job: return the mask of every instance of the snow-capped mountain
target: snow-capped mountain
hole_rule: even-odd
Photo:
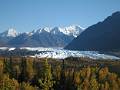
[[[72,25],[72,26],[61,28],[60,27],[60,31],[64,33],[66,35],[72,36],[71,35],[75,37],[76,37],[85,29],[81,27],[76,25]]]
[[[13,28],[11,28],[6,31],[0,34],[1,37],[16,37],[18,35],[17,31]]]
[[[67,27],[60,28],[62,27],[54,27],[52,28],[48,27],[40,28],[36,30],[34,30],[30,32],[17,33],[15,29],[9,29],[9,30],[4,32],[0,34],[0,42],[4,42],[4,46],[10,46],[19,47],[24,46],[39,47],[56,47],[60,46],[58,47],[63,47],[69,43],[80,34],[83,30],[80,26],[72,26],[74,25]],[[5,42],[3,41],[6,40]]]
[[[39,30],[34,30],[31,32],[32,34],[37,33],[48,32],[52,34],[58,34],[62,33],[66,35],[71,36],[77,37],[77,36],[85,29],[77,25],[70,25],[72,26],[64,27],[57,27],[51,28],[47,27],[38,29]]]
[[[47,27],[43,27],[45,28],[39,28],[38,30],[34,30],[32,31],[34,35],[35,32],[36,33],[49,32],[50,34],[51,28]]]

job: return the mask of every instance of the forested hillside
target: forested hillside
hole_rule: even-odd
[[[1,57],[0,60],[0,90],[119,90],[120,86],[120,70],[119,72],[120,66],[120,61],[108,60],[94,60],[87,58],[68,58],[63,60],[47,59],[43,59],[24,57]]]

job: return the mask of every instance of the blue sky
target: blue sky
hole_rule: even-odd
[[[48,27],[60,26],[62,27],[72,25],[79,25],[82,27],[86,28],[91,25],[103,20],[108,16],[112,14],[112,13],[116,11],[120,11],[120,0],[0,0],[0,32],[7,30],[9,28],[15,28],[17,31],[22,32],[27,31],[31,31],[34,29],[38,29],[39,27],[43,27],[50,26]]]

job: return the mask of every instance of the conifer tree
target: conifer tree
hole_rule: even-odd
[[[29,81],[30,80],[34,77],[34,75],[33,62],[34,61],[30,59],[28,59],[30,60],[26,60],[26,73]]]
[[[0,61],[0,81],[2,79],[3,75],[4,65],[3,61]]]
[[[106,80],[105,85],[105,90],[110,90],[110,87],[108,82]]]
[[[99,84],[94,76],[91,76],[90,85],[90,89],[93,90],[99,90]]]
[[[26,58],[24,57],[22,57],[20,65],[21,69],[21,71],[18,81],[20,82],[27,81],[27,77],[26,68]]]
[[[42,75],[39,80],[39,86],[44,90],[48,90],[52,89],[54,82],[52,76],[51,70],[51,66],[48,64],[47,59],[46,59],[44,63],[42,71]]]
[[[20,85],[20,90],[40,90],[36,87],[31,86],[29,83],[22,82]]]
[[[14,78],[17,79],[18,79],[19,76],[21,72],[20,69],[19,65],[14,65],[13,68]]]

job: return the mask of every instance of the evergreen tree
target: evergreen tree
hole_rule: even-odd
[[[34,60],[29,59],[27,60],[26,61],[26,73],[28,78],[26,79],[30,81],[34,76],[33,61]]]
[[[26,66],[26,58],[24,57],[22,57],[20,65],[21,69],[21,71],[20,75],[18,79],[19,82],[27,81],[27,77],[26,68],[27,64]]]
[[[14,79],[10,79],[8,74],[4,74],[1,80],[0,79],[1,84],[0,82],[0,90],[19,90],[19,83]],[[1,82],[1,81],[2,81],[3,82]]]
[[[19,65],[14,65],[13,68],[14,78],[17,79],[18,79],[21,72],[20,69]]]
[[[20,90],[40,90],[36,87],[31,86],[29,83],[22,82],[20,85]]]
[[[4,64],[2,60],[0,62],[0,81],[3,77]]]
[[[54,83],[51,71],[51,66],[48,64],[47,59],[46,59],[43,66],[42,75],[39,80],[39,84],[40,88],[42,88],[44,90],[48,90],[52,89]]]
[[[108,82],[106,80],[105,85],[105,90],[110,90],[110,87]]]
[[[99,90],[99,84],[94,76],[91,76],[90,85],[90,89],[93,90]]]

